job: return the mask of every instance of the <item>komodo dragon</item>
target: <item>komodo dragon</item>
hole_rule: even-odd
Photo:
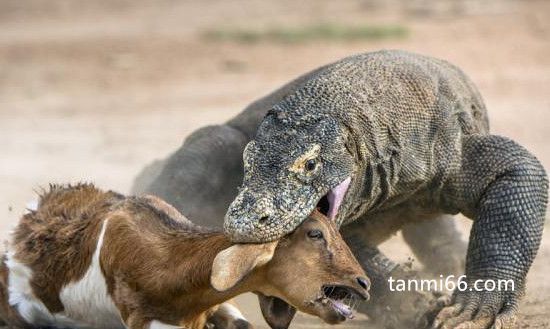
[[[451,328],[461,324],[472,324],[471,328],[510,328],[514,322],[519,300],[524,290],[525,277],[540,243],[547,198],[547,180],[544,170],[536,159],[519,145],[506,138],[489,134],[486,109],[476,89],[461,71],[444,61],[398,51],[383,51],[354,56],[323,67],[301,77],[261,100],[268,112],[255,134],[264,112],[252,106],[226,125],[204,129],[189,137],[182,149],[202,141],[230,157],[252,138],[244,153],[244,181],[225,218],[225,233],[234,240],[241,242],[263,242],[278,238],[292,231],[317,206],[343,226],[343,234],[369,274],[378,280],[378,290],[373,279],[373,315],[390,318],[376,300],[377,290],[383,292],[386,277],[399,275],[398,269],[376,249],[376,245],[407,224],[423,225],[427,239],[409,239],[414,250],[414,242],[428,243],[437,231],[454,232],[445,216],[460,212],[474,220],[466,260],[466,273],[469,286],[478,279],[512,279],[515,283],[515,291],[454,291],[452,305],[439,312],[433,327]],[[201,161],[210,157],[196,148],[188,147],[186,154],[177,153],[166,161],[150,168],[137,180],[136,191],[178,191],[178,187],[166,187],[167,179],[181,183],[177,166],[184,162],[191,169],[212,170],[212,177],[218,177],[220,169],[232,174],[242,168],[236,164],[226,169]],[[387,311],[397,319],[390,327],[419,325],[418,317],[401,316],[399,306]],[[191,180],[181,190],[197,194],[221,183],[204,181],[199,183]],[[393,298],[392,303],[406,302],[407,298]],[[221,175],[222,181],[232,183],[231,178]],[[381,293],[381,303],[390,295]],[[221,191],[219,195],[222,199],[229,193]],[[412,305],[423,313],[427,309]],[[147,182],[143,181],[154,171]]]
[[[243,180],[243,161],[242,154],[246,145],[255,135],[267,111],[294,92],[324,68],[320,68],[304,75],[290,82],[268,95],[250,104],[238,115],[224,124],[204,127],[192,133],[178,150],[165,159],[155,161],[144,169],[135,179],[132,192],[139,194],[154,194],[168,201],[187,217],[202,225],[219,227],[223,225],[223,218],[232,200],[236,197],[238,186]],[[354,232],[348,224],[342,232],[359,259],[372,281],[371,302],[361,305],[360,310],[368,314],[371,319],[387,327],[397,328],[414,326],[427,321],[426,310],[434,310],[432,295],[413,291],[400,293],[390,292],[387,280],[390,275],[396,279],[414,278],[414,274],[405,267],[397,266],[375,247],[389,237],[388,230],[393,231],[399,229],[382,226],[369,232],[361,229]],[[461,274],[463,269],[466,246],[455,228],[452,215],[421,213],[421,218],[430,219],[421,222],[410,220],[413,225],[405,225],[402,229],[403,236],[418,259],[426,265],[426,269],[434,274]],[[262,307],[282,305],[282,301],[275,301],[263,296]],[[292,307],[286,306],[287,316],[294,314]],[[285,319],[282,323],[290,323],[291,319]],[[285,308],[278,309],[279,316]],[[402,213],[405,218],[412,214]],[[379,229],[382,234],[375,234]]]

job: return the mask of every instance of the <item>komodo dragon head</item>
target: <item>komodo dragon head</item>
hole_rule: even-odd
[[[355,146],[350,144],[350,132],[334,113],[329,114],[329,110],[301,110],[303,104],[293,104],[290,97],[269,111],[261,125],[256,136],[246,147],[243,154],[244,166],[244,179],[238,194],[226,213],[224,224],[225,234],[234,242],[264,242],[277,239],[291,232],[317,207],[328,217],[341,223],[350,207],[345,195],[353,186],[356,161],[351,150]]]

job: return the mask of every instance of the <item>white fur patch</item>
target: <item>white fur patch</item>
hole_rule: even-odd
[[[15,306],[21,315],[28,323],[39,326],[52,326],[60,328],[125,328],[119,312],[107,291],[107,285],[100,266],[100,253],[108,221],[104,221],[89,269],[79,281],[67,284],[61,291],[59,296],[64,308],[63,312],[51,314],[40,300],[33,293],[29,282],[32,277],[32,270],[16,261],[8,253],[9,281],[9,301],[11,305]]]
[[[183,327],[181,327],[175,326],[163,323],[163,322],[156,320],[152,320],[149,325],[149,329],[179,329]]]
[[[114,328],[124,328],[119,311],[108,293],[106,282],[100,267],[100,253],[108,221],[105,219],[89,269],[79,281],[67,284],[61,291],[59,296],[64,308],[63,312],[55,315],[57,322],[68,321],[66,327]]]
[[[15,307],[21,316],[29,323],[39,326],[47,325],[53,322],[53,317],[42,302],[34,294],[30,285],[30,281],[32,277],[32,270],[26,266],[18,262],[14,257],[14,253],[11,251],[7,253],[6,264],[9,270],[8,281],[9,304]]]

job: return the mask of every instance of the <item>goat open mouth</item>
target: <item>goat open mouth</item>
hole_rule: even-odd
[[[326,285],[322,287],[323,293],[322,304],[328,304],[339,314],[346,318],[351,319],[355,316],[353,313],[356,309],[360,302],[367,299],[366,297],[358,292],[354,289],[350,287],[339,285]]]
[[[329,190],[329,192],[320,199],[317,205],[318,210],[332,220],[335,220],[338,213],[340,207],[343,202],[344,197],[349,187],[351,179],[348,177],[343,181],[333,188]]]

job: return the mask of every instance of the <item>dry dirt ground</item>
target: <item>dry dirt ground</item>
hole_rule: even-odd
[[[550,3],[543,1],[441,1],[419,0],[405,2],[375,0],[330,2],[317,0],[264,2],[251,0],[141,1],[121,0],[88,2],[65,0],[1,0],[0,5],[0,228],[2,239],[23,211],[25,203],[35,197],[33,190],[50,182],[92,181],[102,187],[127,192],[134,176],[144,165],[175,150],[190,132],[203,125],[219,123],[236,114],[248,103],[298,75],[318,66],[351,54],[385,48],[399,48],[447,59],[465,70],[480,88],[489,109],[493,133],[510,136],[536,154],[546,167],[550,168],[549,124],[550,118]],[[209,29],[260,29],[273,26],[300,26],[319,22],[345,24],[386,24],[404,26],[409,32],[407,37],[357,41],[315,40],[297,43],[282,43],[265,40],[254,43],[206,40],[202,34]],[[528,290],[520,314],[519,328],[550,328],[550,287],[546,274],[550,272],[550,237],[547,233],[529,276]],[[397,235],[381,248],[401,262],[412,255]],[[244,312],[260,327],[264,327],[253,296],[239,299]],[[293,328],[324,327],[318,320],[300,315]],[[369,322],[364,318],[350,321],[341,327],[365,327]],[[460,220],[466,236],[469,223]]]

